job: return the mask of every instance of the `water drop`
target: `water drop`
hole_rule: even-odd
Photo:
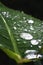
[[[13,28],[16,30],[17,28],[14,26]]]
[[[31,24],[35,22],[32,20],[27,20],[29,24],[30,22]]]
[[[36,53],[38,52],[35,50],[26,50],[25,54],[26,54],[25,58],[30,59],[36,58],[35,52]]]
[[[19,26],[20,26],[20,24],[16,24]]]
[[[37,46],[40,48],[41,48],[41,46]]]
[[[31,46],[32,48],[32,45]]]
[[[24,31],[27,31],[27,29],[24,29]]]
[[[34,50],[27,50],[26,49],[25,54],[30,53],[36,53],[38,51]]]
[[[30,28],[31,30],[35,30],[34,29],[31,25]]]
[[[31,54],[30,56],[29,54],[24,57],[27,59],[31,59],[36,58],[36,55]]]
[[[38,58],[42,58],[42,55],[41,54],[37,54],[37,51],[35,50],[26,50],[25,54],[26,54],[25,58],[28,59],[33,59]]]
[[[42,58],[42,55],[41,54],[35,55],[37,54],[28,54],[24,57],[27,59],[33,59],[38,58]]]
[[[22,38],[26,40],[30,40],[34,37],[30,34],[28,33],[23,32],[25,33],[21,33],[20,36]]]
[[[24,41],[24,44],[26,44],[26,41]]]
[[[20,39],[17,39],[17,41],[20,41]]]
[[[41,42],[41,39],[38,39],[39,42]]]
[[[2,12],[3,15],[6,15],[6,12]]]
[[[21,22],[22,24],[22,21],[18,21]]]
[[[11,16],[9,13],[10,12],[2,12],[3,15],[7,17],[7,18]]]
[[[36,31],[32,32],[35,33],[36,33]]]
[[[16,22],[13,23],[16,24]]]
[[[26,18],[27,17],[23,17],[24,21]]]
[[[39,41],[38,43],[38,40],[31,40],[31,44],[34,45],[38,45]]]
[[[10,16],[8,11],[6,14],[7,19],[9,16]]]
[[[12,17],[12,21],[13,20],[16,18]]]
[[[42,58],[42,56],[43,55],[39,54],[38,53],[37,58]]]
[[[13,19],[18,18],[19,18],[19,15],[17,15],[13,17],[15,18]]]

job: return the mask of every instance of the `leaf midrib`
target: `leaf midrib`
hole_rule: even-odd
[[[12,32],[10,28],[7,23],[2,14],[0,14],[1,18],[2,18],[3,22],[4,23],[9,35],[12,43],[14,52],[20,55],[19,51],[17,47],[17,45]]]

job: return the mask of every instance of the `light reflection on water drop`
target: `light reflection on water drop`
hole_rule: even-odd
[[[20,39],[17,39],[17,41],[20,41]]]
[[[38,39],[39,42],[41,42],[41,39]]]
[[[32,44],[31,47],[33,47]]]
[[[24,31],[27,31],[27,29],[24,29]]]
[[[27,54],[25,58],[30,59],[41,58],[42,58],[42,55],[38,54],[39,55],[33,54]]]
[[[6,17],[9,17],[9,12],[7,12]]]
[[[36,31],[32,32],[35,33],[36,33]]]
[[[43,46],[38,46],[40,48]]]
[[[25,54],[28,53],[36,53],[38,51],[34,50],[27,50],[26,49]]]
[[[13,28],[16,30],[17,28],[14,26]]]
[[[24,21],[26,18],[27,17],[23,17]]]
[[[23,32],[25,33],[21,33],[20,36],[22,38],[26,40],[30,40],[34,37],[30,34],[28,33]]]
[[[13,23],[16,24],[16,22]]]
[[[2,12],[3,15],[6,15],[6,12]]]
[[[31,24],[35,22],[32,20],[27,20],[29,24],[30,22]]]
[[[26,50],[25,54],[26,54],[25,58],[28,59],[33,59],[38,58],[42,58],[42,55],[41,54],[37,54],[37,51],[35,50]]]
[[[30,26],[30,29],[33,30],[34,30],[33,26]]]
[[[24,45],[25,44],[28,42],[24,41]]]
[[[10,17],[12,16],[8,13],[10,12],[2,12],[3,15],[8,18],[9,17]]]
[[[39,41],[37,40],[31,40],[31,44],[34,45],[38,45],[39,43]]]

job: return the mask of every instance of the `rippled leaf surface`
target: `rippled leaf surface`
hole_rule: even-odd
[[[17,11],[13,10],[10,9],[4,6],[0,3],[0,14],[3,15],[3,16],[7,23],[13,35],[17,45],[18,51],[19,49],[20,54],[23,58],[32,59],[37,57],[38,58],[43,56],[43,21],[40,20],[33,17],[22,12]],[[0,47],[8,48],[9,49],[14,52],[13,46],[10,38],[7,30],[6,29],[5,24],[4,24],[2,19],[0,16]],[[33,57],[32,58],[32,56],[33,56]]]

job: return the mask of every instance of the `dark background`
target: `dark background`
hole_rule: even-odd
[[[7,56],[0,48],[0,65],[19,65],[16,63],[17,62]],[[34,62],[30,62],[26,63],[23,63],[23,65],[34,65],[36,63]],[[42,65],[43,65],[43,59],[41,60],[40,60]],[[21,64],[20,63],[20,65],[21,65]],[[37,63],[37,65],[38,65],[38,64]]]
[[[17,62],[7,56],[1,49],[0,51],[0,65],[19,65],[16,63]],[[35,65],[34,64],[33,62],[28,62],[30,63],[25,63],[22,65],[29,65],[27,64],[31,65]],[[20,63],[20,65],[21,65],[21,64]]]
[[[15,10],[23,11],[27,14],[32,15],[32,16],[40,19],[43,20],[43,1],[41,0],[0,0],[0,2],[1,2],[8,7]],[[15,65],[13,64],[17,65],[16,61],[15,61],[10,58],[1,50],[0,51],[0,65]],[[34,65],[34,62],[30,62],[32,63],[27,63],[23,65]],[[43,60],[41,60],[42,65],[43,65]]]
[[[41,18],[39,19],[43,20],[43,0],[0,0],[2,2],[8,7],[12,8],[13,9],[23,11],[28,14],[32,15],[34,17]]]

